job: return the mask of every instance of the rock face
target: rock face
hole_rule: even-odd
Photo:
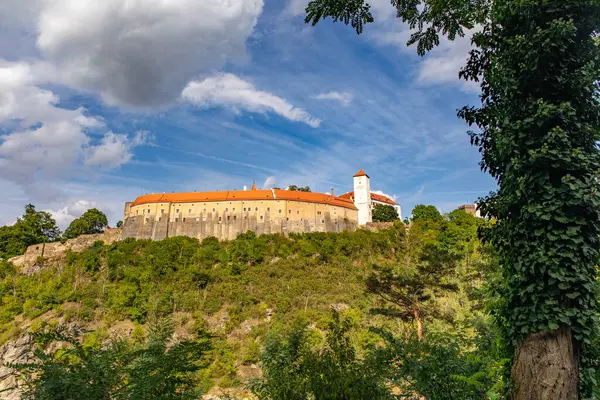
[[[20,391],[18,388],[18,383],[13,370],[5,365],[11,363],[26,363],[32,361],[32,355],[34,344],[31,336],[27,334],[23,334],[15,340],[9,341],[0,347],[0,359],[2,364],[0,367],[0,398],[7,400],[16,400],[20,399]]]
[[[40,268],[38,260],[42,258],[50,262],[55,261],[62,258],[68,250],[78,252],[86,249],[91,246],[97,241],[101,241],[105,244],[110,244],[120,240],[122,230],[118,228],[107,228],[105,232],[100,234],[82,235],[74,239],[70,239],[63,243],[59,242],[36,244],[28,247],[24,255],[14,257],[9,260],[12,264],[23,269],[23,273],[33,273]]]

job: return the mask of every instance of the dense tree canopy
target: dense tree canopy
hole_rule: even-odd
[[[28,204],[25,208],[25,213],[11,226],[6,226],[0,227],[0,257],[8,258],[14,256],[22,254],[29,245],[55,241],[60,238],[61,233],[50,213],[42,211],[36,211],[35,206]]]
[[[415,206],[412,212],[412,221],[423,221],[438,222],[442,221],[443,217],[442,216],[435,206],[431,205],[424,205],[420,204]]]
[[[389,205],[375,204],[372,211],[372,218],[374,222],[392,222],[398,220],[399,216],[397,210],[393,206]]]
[[[309,186],[302,187],[300,186],[295,185],[291,185],[286,189],[292,191],[297,191],[310,192],[311,190]]]
[[[73,220],[64,233],[64,238],[73,238],[85,234],[95,234],[104,232],[105,227],[109,224],[106,215],[95,207],[84,212],[82,216]]]

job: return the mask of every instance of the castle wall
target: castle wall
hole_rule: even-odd
[[[258,235],[276,233],[282,234],[312,232],[334,232],[357,229],[357,211],[343,207],[326,204],[286,200],[269,199],[267,200],[203,202],[193,203],[152,203],[133,206],[127,205],[125,212],[130,215],[124,219],[122,238],[132,237],[140,239],[147,238],[158,240],[174,236],[189,236],[201,240],[212,235],[221,240],[230,240],[250,230]]]

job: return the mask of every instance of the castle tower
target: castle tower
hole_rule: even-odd
[[[354,188],[354,203],[358,210],[358,225],[364,225],[368,222],[372,222],[372,204],[370,186],[370,178],[362,169],[356,173],[353,178]]]

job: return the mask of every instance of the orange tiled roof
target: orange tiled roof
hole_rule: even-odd
[[[360,169],[354,176],[354,177],[365,176],[369,177],[364,170]]]
[[[187,192],[177,193],[149,194],[138,197],[130,206],[152,203],[184,203],[199,202],[257,200],[273,200],[277,199],[282,200],[299,201],[313,203],[328,204],[356,210],[352,200],[321,193],[281,190],[276,189],[272,190],[227,191],[217,192]]]
[[[391,199],[389,197],[373,193],[371,193],[371,198],[372,200],[392,205],[397,205],[397,203]],[[353,199],[354,197],[354,192],[348,192],[338,197],[345,199]]]

